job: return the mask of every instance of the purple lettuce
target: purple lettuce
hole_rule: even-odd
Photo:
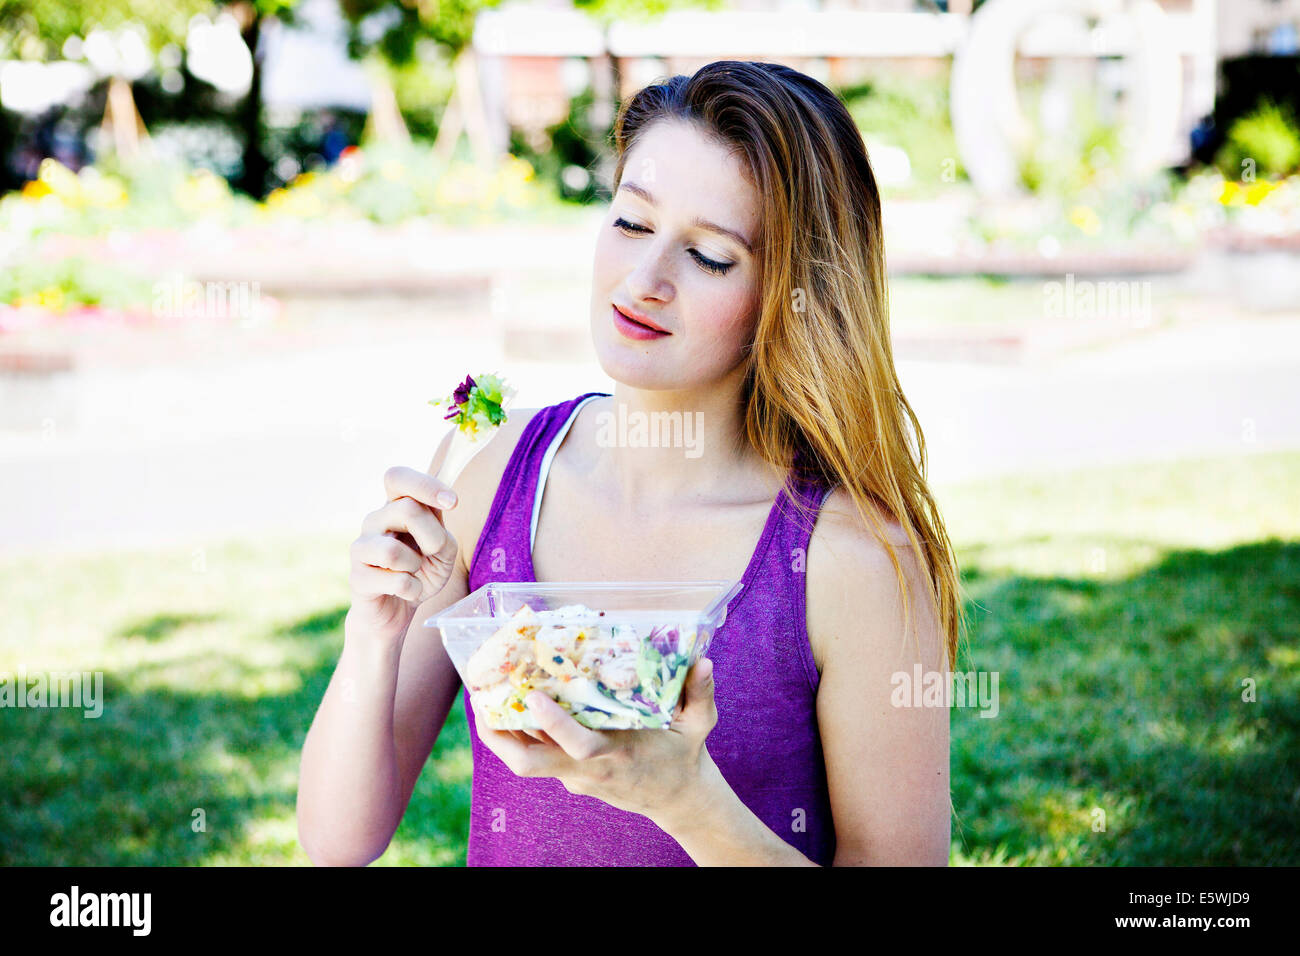
[[[452,399],[452,406],[450,412],[444,416],[444,420],[449,420],[460,414],[464,405],[469,401],[470,393],[476,384],[472,376],[467,375],[465,381],[454,389]]]
[[[640,704],[646,708],[650,713],[659,714],[661,710],[657,702],[651,699],[646,697],[639,691],[631,695],[631,700]]]
[[[666,656],[677,651],[679,636],[677,628],[654,627],[648,638],[651,645],[661,656]]]

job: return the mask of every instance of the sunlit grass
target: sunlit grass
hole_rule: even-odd
[[[999,671],[999,714],[990,720],[973,709],[953,711],[954,865],[1300,863],[1300,495],[1300,455],[1284,454],[1104,470],[939,489],[939,499],[961,557],[973,627],[962,668]],[[347,539],[301,537],[290,540],[232,541],[163,551],[9,560],[0,565],[0,603],[7,615],[0,641],[0,674],[74,669],[104,674],[104,712],[97,720],[68,709],[0,710],[0,864],[275,865],[309,863],[298,844],[294,811],[301,744],[341,648],[347,601]],[[464,863],[471,766],[467,728],[458,702],[417,787],[412,803],[381,865]]]
[[[1121,468],[970,484],[939,494],[964,569],[973,631],[961,668],[999,671],[1000,713],[994,720],[969,710],[953,713],[954,862],[1030,864],[1271,864],[1300,862],[1300,564],[1300,455],[1285,454]]]

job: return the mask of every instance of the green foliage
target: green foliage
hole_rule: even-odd
[[[606,25],[621,21],[640,22],[656,19],[673,10],[686,9],[720,10],[726,7],[725,0],[573,0],[574,7],[586,13],[601,23]]]
[[[102,235],[114,230],[185,228],[199,219],[228,226],[244,223],[256,208],[252,201],[232,193],[225,179],[205,169],[194,169],[179,161],[143,155],[127,161],[112,155],[75,173],[51,159],[42,162],[40,176],[17,191],[0,196],[0,230],[15,238],[32,239],[44,235]]]
[[[1252,112],[1237,119],[1228,130],[1226,141],[1215,158],[1215,164],[1227,179],[1241,179],[1244,171],[1253,164],[1256,177],[1281,178],[1300,168],[1300,130],[1293,110],[1264,98]]]
[[[71,36],[84,37],[95,28],[116,29],[135,23],[144,28],[149,45],[155,50],[170,42],[183,44],[191,16],[212,9],[211,0],[0,0],[0,54],[28,59],[53,59],[59,57],[63,43]]]
[[[480,12],[498,6],[502,0],[441,0],[435,3],[416,3],[405,0],[340,0],[340,7],[349,25],[348,49],[351,56],[361,58],[372,52],[379,52],[387,62],[399,65],[409,63],[415,58],[420,39],[430,39],[446,49],[453,57],[468,46],[472,37],[475,20]],[[382,24],[383,28],[377,40],[368,43],[361,28],[362,23],[371,18],[370,24]]]
[[[433,141],[436,137],[444,111],[450,101],[454,86],[452,65],[445,50],[430,41],[425,41],[424,48],[418,43],[415,53],[416,58],[406,63],[389,64],[385,67],[402,118],[412,138]]]
[[[114,266],[79,257],[70,257],[53,261],[37,260],[10,262],[0,273],[0,304],[14,306],[31,305],[55,312],[84,307],[94,306],[125,310],[136,308],[149,301],[152,282]]]
[[[1102,117],[1092,91],[1079,91],[1074,98],[1068,133],[1048,135],[1040,131],[1033,136],[1032,145],[1019,155],[1021,182],[1033,194],[1068,197],[1102,184],[1122,181],[1119,163],[1121,153],[1120,130],[1117,124]],[[1026,112],[1032,112],[1040,91],[1025,96]]]
[[[908,155],[911,166],[913,185],[897,191],[927,193],[936,191],[953,182],[965,179],[951,124],[947,78],[900,78],[882,75],[867,82],[842,88],[837,91],[868,144],[878,143],[903,149]]]
[[[499,221],[505,217],[525,219],[534,214],[545,217],[558,204],[536,183],[532,167],[522,159],[507,155],[495,169],[486,169],[457,156],[445,162],[434,155],[430,144],[413,142],[405,144],[373,144],[346,152],[332,168],[302,173],[287,186],[272,191],[262,208],[267,215],[309,219],[322,218],[364,218],[382,224],[394,224],[418,218],[461,224]]]
[[[540,145],[531,144],[518,130],[512,130],[510,152],[528,161],[535,169],[538,181],[548,184],[560,198],[573,202],[587,204],[608,199],[607,191],[596,177],[596,169],[612,133],[612,117],[606,117],[602,123],[593,122],[594,91],[589,87],[571,98],[565,119],[545,130]]]

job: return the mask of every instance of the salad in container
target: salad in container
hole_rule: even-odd
[[[491,582],[424,622],[439,629],[445,647],[476,708],[480,708],[489,728],[501,730],[538,729],[537,723],[523,701],[534,690],[546,693],[584,726],[594,729],[667,729],[673,718],[689,668],[704,654],[715,631],[724,623],[728,605],[742,588],[740,580],[683,582],[511,583]]]

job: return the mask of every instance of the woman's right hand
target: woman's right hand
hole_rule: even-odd
[[[441,591],[454,571],[459,544],[442,523],[441,511],[456,504],[455,492],[448,485],[426,473],[408,467],[394,466],[383,475],[388,502],[364,518],[360,535],[351,545],[350,589],[353,601],[345,623],[346,630],[380,642],[402,640],[419,605]]]

